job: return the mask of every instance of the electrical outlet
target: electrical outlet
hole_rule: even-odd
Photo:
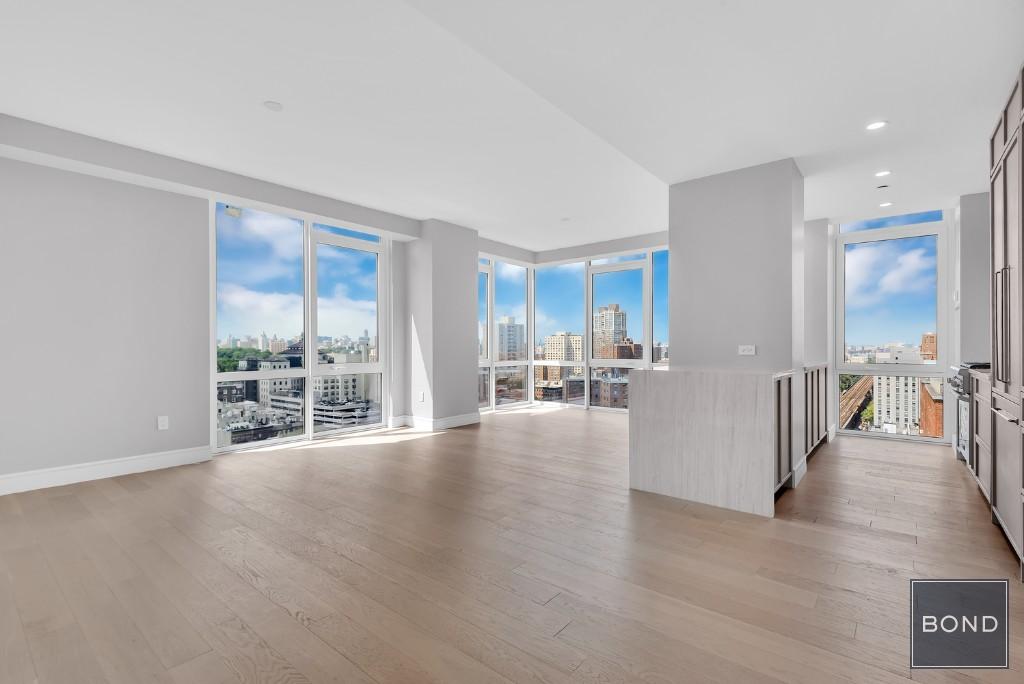
[[[738,354],[742,356],[752,356],[756,355],[756,345],[738,345]]]
[[[169,416],[157,416],[157,429],[162,431],[169,430]]]

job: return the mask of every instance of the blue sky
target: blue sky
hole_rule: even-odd
[[[229,209],[226,205],[218,204],[216,214],[217,236],[217,337],[257,335],[264,331],[271,337],[292,338],[303,331],[303,222],[298,219],[246,208]],[[371,252],[321,245],[318,249],[318,312],[321,335],[359,337],[366,328],[374,336],[376,328],[376,255]]]
[[[920,344],[922,332],[936,332],[937,288],[937,236],[894,239],[846,245],[845,254],[845,330],[847,346],[873,345],[880,346],[890,342],[902,342],[916,346]]]
[[[303,331],[303,225],[302,220],[261,211],[218,204],[216,213],[217,231],[217,339],[266,333],[284,338],[295,337]],[[321,244],[317,246],[318,335],[359,337],[365,328],[374,336],[377,325],[377,258],[375,253]],[[561,330],[582,334],[585,328],[585,271],[583,262],[536,269],[536,336],[538,343],[546,336]],[[594,307],[617,302],[627,313],[628,332],[635,340],[642,340],[641,276],[639,269],[597,275],[594,285]],[[526,268],[496,261],[494,268],[495,317],[514,316],[518,322],[526,323]],[[654,340],[668,342],[668,252],[663,250],[654,255]],[[481,287],[481,314],[486,315],[486,286]]]

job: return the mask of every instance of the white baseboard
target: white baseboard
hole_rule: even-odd
[[[831,424],[828,429],[828,441],[830,442],[835,440],[837,435],[837,424]]]
[[[791,480],[791,487],[796,487],[807,473],[807,465],[806,456],[794,467]]]
[[[479,412],[473,413],[434,419],[423,417],[414,416],[410,417],[412,429],[423,431],[438,431],[481,422]]]
[[[413,424],[413,416],[401,415],[399,416],[393,416],[388,419],[388,428],[396,428],[409,426],[410,428]]]
[[[211,459],[211,449],[207,446],[203,446],[99,461],[0,475],[0,496],[9,494],[131,474],[207,461]]]

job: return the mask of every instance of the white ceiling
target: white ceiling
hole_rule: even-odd
[[[806,177],[806,218],[858,218],[953,206],[959,195],[986,190],[988,170],[986,141],[1024,56],[1024,3],[1020,0],[639,0],[516,0],[512,3],[471,0],[409,0],[413,4],[507,71],[668,183],[793,156]],[[875,170],[891,169],[888,192],[876,190]],[[878,118],[891,121],[886,130],[868,135],[864,125]],[[878,207],[887,199],[894,204],[887,210]]]
[[[667,183],[792,156],[806,176],[806,216],[846,219],[953,205],[958,195],[986,189],[986,139],[1024,52],[1022,0],[704,0],[548,0],[484,1],[478,0],[310,0],[298,3],[245,0],[85,3],[68,0],[0,1],[0,112],[418,218],[435,217],[475,228],[486,237],[537,251],[666,229]],[[892,169],[889,191],[876,190],[875,170]],[[891,121],[889,128],[869,135],[863,125],[877,117]],[[269,98],[284,103],[284,112],[272,113],[260,105]],[[884,198],[895,202],[888,211],[877,207]]]

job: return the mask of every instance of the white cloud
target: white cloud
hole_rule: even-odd
[[[916,248],[904,251],[890,241],[860,245],[847,251],[845,257],[845,294],[847,306],[851,308],[868,308],[895,296],[906,294],[927,292],[935,288],[936,278],[936,259],[923,248]]]
[[[244,209],[242,215],[237,221],[227,222],[222,226],[218,226],[218,230],[226,229],[227,235],[250,242],[261,242],[269,246],[274,256],[280,259],[288,260],[302,257],[303,241],[303,226],[300,220],[259,211]]]
[[[526,268],[519,266],[498,261],[496,264],[496,276],[501,279],[512,282],[525,282]]]
[[[364,330],[368,330],[371,338],[377,333],[377,302],[373,300],[360,300],[350,298],[344,285],[338,284],[328,297],[318,294],[318,334],[336,337],[347,335],[353,338],[361,336]]]
[[[260,292],[232,283],[221,285],[218,291],[218,338],[223,339],[229,334],[239,337],[258,334],[264,331],[270,336],[276,335],[287,338],[297,335],[303,330],[303,297],[299,294]],[[355,338],[363,334],[363,330],[369,330],[371,336],[376,334],[377,320],[377,303],[373,300],[350,299],[343,285],[338,285],[333,292],[319,295],[318,308],[319,334],[339,337],[346,335]]]
[[[583,281],[585,277],[585,264],[582,262],[574,262],[572,263],[560,264],[553,269],[563,274],[572,276],[581,281]]]
[[[283,216],[242,208],[240,217],[218,216],[217,235],[218,243],[224,247],[218,255],[218,278],[225,281],[253,285],[292,275],[302,267],[303,253],[303,230],[301,221]]]
[[[934,285],[936,259],[925,254],[925,250],[920,248],[911,250],[900,255],[894,268],[885,273],[879,282],[879,288],[882,292],[890,293],[920,292],[929,290]]]
[[[303,332],[303,298],[301,294],[291,293],[269,293],[256,291],[234,283],[221,283],[218,288],[217,307],[218,339],[223,339],[229,334],[239,337],[246,335],[256,335],[264,331],[272,337],[275,333],[280,337],[288,338]]]

